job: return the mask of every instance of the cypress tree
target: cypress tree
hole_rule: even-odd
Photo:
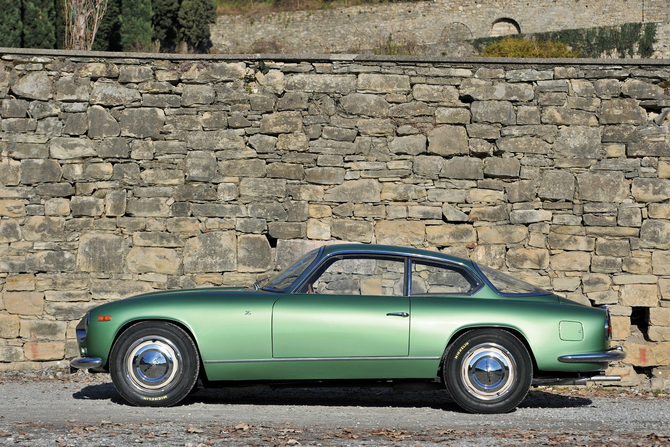
[[[0,0],[0,16],[3,20],[0,20],[0,47],[21,47],[22,31],[21,8],[21,0]]]
[[[121,24],[121,0],[108,0],[106,12],[99,26],[92,48],[95,51],[122,51],[120,30]]]
[[[55,13],[54,0],[24,0],[23,5],[23,48],[41,48],[50,49],[54,48],[56,42],[55,27]]]
[[[122,0],[122,14],[120,30],[121,44],[123,51],[150,51],[152,40],[152,13],[151,0]]]
[[[58,49],[63,49],[65,40],[65,31],[64,0],[54,0],[55,6],[55,17],[54,21],[55,29],[55,47]]]
[[[179,12],[178,17],[181,37],[187,42],[189,48],[204,52],[211,47],[209,24],[216,22],[216,8],[212,0],[183,0]]]
[[[152,6],[153,12],[152,20],[153,26],[153,37],[160,42],[160,49],[164,52],[173,52],[178,44],[177,40],[178,32],[177,22],[178,18],[179,4],[179,0],[153,0]]]

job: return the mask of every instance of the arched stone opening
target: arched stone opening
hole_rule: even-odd
[[[510,35],[519,34],[521,31],[519,24],[515,20],[508,18],[501,18],[493,22],[491,29],[491,37],[494,37]]]

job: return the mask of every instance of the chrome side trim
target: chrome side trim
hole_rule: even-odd
[[[360,361],[383,360],[438,360],[442,357],[330,357],[326,358],[284,358],[262,359],[246,359],[224,360],[205,360],[204,363],[207,364],[242,363],[257,363],[280,362],[331,361]]]
[[[102,366],[102,360],[99,358],[78,358],[80,359],[75,359],[70,362],[70,365],[72,368],[81,369],[98,368]]]
[[[598,363],[619,361],[625,359],[626,355],[621,346],[617,346],[617,347],[606,352],[587,354],[583,354],[567,355],[558,357],[558,361],[564,363]]]

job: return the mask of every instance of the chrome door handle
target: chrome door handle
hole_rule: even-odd
[[[409,313],[405,312],[392,312],[385,315],[390,316],[399,316],[404,318],[409,316]]]

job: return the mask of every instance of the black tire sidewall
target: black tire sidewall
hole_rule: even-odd
[[[193,388],[197,381],[199,369],[199,358],[197,349],[191,337],[181,328],[171,323],[165,322],[152,322],[148,321],[138,323],[125,330],[116,340],[111,351],[109,365],[111,377],[116,389],[127,402],[133,405],[144,406],[171,406],[181,401]],[[136,386],[128,376],[125,364],[125,355],[136,340],[149,336],[160,336],[170,341],[178,351],[180,358],[180,366],[174,381],[164,389],[152,391],[142,390]]]
[[[517,337],[507,331],[494,329],[481,329],[467,332],[459,337],[448,349],[445,354],[444,377],[448,391],[457,404],[467,411],[474,413],[505,413],[514,410],[524,399],[531,385],[533,368],[531,359],[527,349]],[[505,348],[515,360],[517,373],[515,377],[515,382],[510,390],[501,397],[491,400],[480,399],[468,392],[460,373],[465,355],[468,349],[482,343],[495,343]]]

